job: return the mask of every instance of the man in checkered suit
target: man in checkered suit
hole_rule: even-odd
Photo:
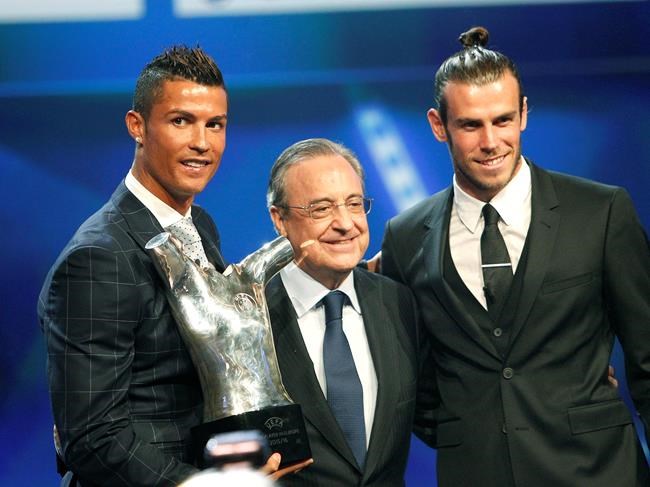
[[[188,431],[201,420],[202,396],[196,372],[180,336],[155,269],[144,248],[147,240],[188,215],[198,230],[207,259],[218,271],[225,267],[214,222],[200,207],[193,205],[194,196],[203,190],[218,168],[225,145],[227,98],[223,78],[215,62],[199,48],[173,47],[152,60],[142,71],[136,85],[133,107],[126,115],[126,126],[136,145],[132,168],[106,204],[80,226],[48,274],[38,301],[38,312],[48,351],[47,371],[55,424],[60,436],[62,459],[73,480],[84,486],[174,486],[197,470],[189,462]]]

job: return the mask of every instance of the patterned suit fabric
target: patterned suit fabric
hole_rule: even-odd
[[[200,422],[202,411],[202,397],[197,375],[168,306],[162,285],[144,246],[149,239],[163,231],[154,217],[121,182],[109,202],[82,225],[65,248],[48,274],[39,298],[38,312],[48,351],[47,372],[55,422],[62,441],[64,461],[83,486],[174,486],[196,470],[188,462],[188,430]],[[192,214],[203,240],[206,253],[217,269],[223,270],[224,263],[219,250],[219,237],[214,223],[202,209],[193,206]]]

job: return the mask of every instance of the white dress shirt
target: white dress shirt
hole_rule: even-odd
[[[318,305],[322,298],[331,291],[302,270],[293,262],[281,270],[280,274],[282,281],[296,313],[299,327],[316,375],[324,395],[327,396],[327,389],[323,358],[323,344],[326,325],[324,307]],[[366,437],[366,447],[368,445],[374,417],[378,384],[361,311],[354,285],[353,273],[350,274],[337,289],[348,296],[349,302],[343,307],[343,330],[348,340],[363,391],[363,402]]]
[[[484,285],[481,264],[480,242],[484,224],[482,209],[486,203],[471,196],[461,189],[454,176],[453,183],[454,195],[449,230],[449,242],[452,260],[462,280],[478,301],[487,309],[487,303],[483,290]],[[523,157],[520,168],[515,176],[490,202],[500,215],[498,226],[503,236],[515,273],[522,253],[531,219],[531,172]]]
[[[178,222],[183,218],[191,215],[191,207],[184,216],[165,203],[152,193],[134,177],[130,170],[125,179],[125,185],[134,195],[154,216],[163,228],[167,227]]]

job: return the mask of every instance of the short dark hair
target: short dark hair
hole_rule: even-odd
[[[167,49],[161,54],[157,56],[145,66],[137,79],[133,99],[133,109],[147,119],[154,103],[162,91],[162,86],[165,81],[184,80],[192,81],[205,86],[219,86],[225,88],[224,80],[221,72],[213,59],[198,46],[194,48],[189,48],[183,45],[177,45]]]
[[[503,54],[486,48],[489,37],[488,31],[483,27],[474,27],[459,36],[459,40],[464,48],[446,59],[439,68],[435,76],[434,93],[434,101],[436,105],[441,119],[446,126],[447,119],[447,105],[444,95],[444,90],[449,82],[454,82],[481,86],[498,80],[508,71],[517,79],[520,95],[520,112],[523,108],[523,101],[524,95],[522,83],[517,69],[513,61]]]
[[[287,205],[287,199],[285,189],[285,176],[288,169],[292,166],[300,162],[320,156],[338,155],[344,158],[351,166],[355,172],[360,178],[363,186],[364,178],[364,172],[362,167],[355,154],[349,149],[343,145],[324,138],[313,138],[299,141],[293,144],[284,150],[276,160],[272,167],[267,190],[267,207],[275,206],[281,208]]]

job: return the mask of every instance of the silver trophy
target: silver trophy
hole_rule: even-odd
[[[204,398],[203,423],[192,430],[192,441],[197,463],[202,467],[205,444],[213,435],[230,431],[255,429],[264,432],[272,448],[282,454],[282,467],[309,458],[311,454],[300,407],[292,402],[282,383],[264,291],[266,283],[283,267],[294,258],[290,242],[285,237],[279,237],[245,258],[239,264],[230,264],[222,275],[212,267],[202,268],[183,253],[181,242],[169,233],[164,232],[151,239],[146,245],[164,282],[169,303],[199,376]]]

